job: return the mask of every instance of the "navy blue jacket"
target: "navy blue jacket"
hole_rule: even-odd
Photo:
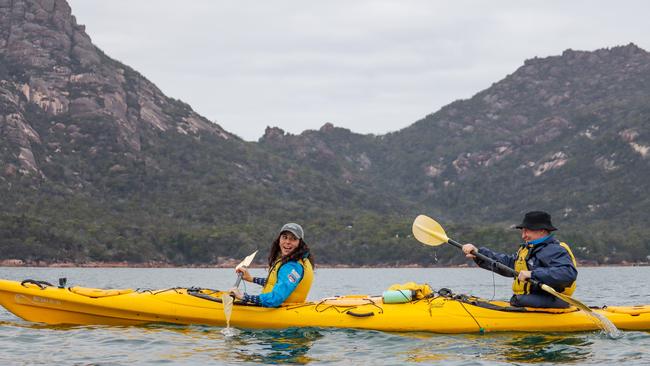
[[[565,288],[570,286],[577,279],[577,270],[573,263],[571,256],[566,249],[560,246],[560,242],[552,236],[541,243],[533,245],[529,252],[527,263],[533,279],[552,287],[557,291],[561,291]],[[480,247],[478,252],[484,255],[514,269],[514,264],[517,258],[517,254],[508,255],[494,252],[484,247]],[[492,269],[489,262],[485,262],[475,257],[475,262],[481,267],[492,271]],[[496,272],[507,277],[511,277],[510,274],[500,271],[495,267]],[[530,293],[542,293],[543,289],[533,288]]]

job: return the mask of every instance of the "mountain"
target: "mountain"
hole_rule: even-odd
[[[560,56],[529,60],[512,74],[466,101],[457,102],[399,132],[386,137],[389,150],[394,151],[407,144],[411,147],[411,166],[397,165],[402,187],[408,187],[405,193],[434,205],[442,204],[453,208],[455,217],[466,216],[468,211],[478,220],[494,219],[503,220],[518,216],[528,207],[540,207],[558,214],[566,221],[577,223],[598,220],[613,220],[621,224],[642,224],[650,217],[645,213],[650,206],[647,181],[650,176],[650,108],[650,54],[634,45],[588,52],[567,50]]]
[[[510,226],[530,209],[543,209],[551,212],[572,239],[580,243],[582,257],[621,260],[620,252],[633,253],[628,259],[650,260],[650,243],[638,238],[646,235],[646,223],[650,218],[650,138],[650,54],[633,44],[590,52],[567,50],[562,55],[528,60],[518,70],[467,100],[459,100],[399,131],[381,136],[361,136],[342,129],[327,128],[288,138],[285,144],[263,137],[259,142],[287,158],[299,160],[309,164],[329,164],[331,172],[356,172],[346,179],[363,182],[378,190],[392,192],[422,205],[426,211],[446,220],[475,225],[496,224],[502,227]],[[289,146],[314,144],[316,140],[338,155],[321,160]]]
[[[353,214],[362,216],[406,206],[400,198],[333,180],[316,169],[269,154],[256,144],[244,141],[194,112],[189,105],[166,96],[152,83],[137,72],[106,55],[94,45],[82,26],[77,24],[66,1],[34,0],[0,2],[0,159],[3,213],[3,256],[40,260],[157,260],[181,263],[210,262],[221,256],[240,256],[258,245],[258,237],[266,243],[283,221],[296,220],[344,227],[353,221]]]
[[[648,159],[650,154],[648,97],[650,55],[633,44],[590,52],[566,50],[563,55],[529,60],[515,72],[467,100],[456,101],[408,127],[386,135],[361,135],[329,124],[294,136],[271,126],[257,143],[247,142],[194,112],[188,104],[166,96],[140,73],[104,54],[77,23],[66,0],[0,0],[0,205],[0,256],[29,262],[88,261],[168,262],[177,264],[220,263],[267,247],[279,226],[288,220],[305,223],[307,239],[321,263],[402,265],[444,263],[463,260],[452,250],[440,249],[440,253],[416,243],[409,235],[412,219],[421,211],[441,219],[464,240],[499,244],[518,240],[509,226],[529,209],[549,209],[568,239],[579,244],[578,257],[604,262],[638,261],[650,253],[645,224],[648,218]]]
[[[452,218],[476,221],[506,221],[519,216],[529,207],[540,207],[558,214],[565,220],[575,223],[605,219],[623,223],[641,224],[647,221],[650,205],[647,182],[650,177],[650,54],[634,45],[630,45],[588,52],[567,50],[560,56],[529,60],[512,74],[469,99],[455,102],[402,130],[382,136],[360,136],[340,131],[334,136],[331,128],[302,134],[303,144],[319,141],[341,155],[327,161],[337,161],[339,170],[345,172],[355,170],[363,174],[347,178],[375,182],[378,189],[396,191],[410,199],[423,202],[429,209],[443,211]],[[276,151],[283,150],[285,156],[295,159],[306,159],[301,151],[286,152],[286,147],[275,147]],[[266,135],[260,142],[266,145]]]

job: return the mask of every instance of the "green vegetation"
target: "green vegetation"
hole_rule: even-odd
[[[0,259],[20,258],[29,262],[94,261],[161,262],[182,265],[216,264],[230,258],[241,258],[256,249],[266,250],[281,224],[292,220],[304,225],[318,263],[356,265],[440,265],[468,263],[453,247],[430,248],[415,242],[410,233],[411,222],[419,212],[438,218],[455,239],[514,253],[519,237],[508,227],[530,209],[548,210],[561,230],[560,237],[570,243],[579,259],[596,263],[647,262],[650,254],[650,163],[650,108],[648,104],[650,85],[650,54],[633,45],[588,53],[567,51],[562,56],[536,59],[468,100],[457,101],[402,130],[380,136],[358,134],[326,123],[320,130],[291,135],[273,128],[257,143],[249,143],[207,124],[197,131],[188,131],[187,118],[201,120],[185,102],[168,98],[138,72],[93,48],[101,63],[85,63],[76,58],[57,57],[49,42],[32,43],[30,37],[19,43],[53,57],[40,68],[23,61],[20,46],[0,54],[0,253]],[[24,85],[39,91],[40,102],[62,99],[76,107],[54,113],[26,100]],[[76,83],[64,70],[83,76]],[[37,139],[23,121],[38,134]]]
[[[319,264],[342,264],[356,266],[401,266],[414,264],[428,266],[468,263],[458,250],[450,246],[430,247],[420,244],[411,237],[410,227],[414,216],[384,215],[359,211],[338,212],[310,208],[294,215],[288,215],[282,209],[266,210],[268,215],[254,215],[251,210],[239,212],[237,207],[225,205],[210,214],[207,209],[195,214],[193,208],[182,209],[185,205],[171,197],[165,202],[149,202],[148,206],[141,201],[117,200],[95,201],[42,187],[36,200],[25,200],[26,190],[14,189],[3,192],[2,206],[9,208],[0,217],[0,250],[3,258],[18,258],[30,263],[75,262],[102,261],[107,262],[124,261],[134,264],[154,262],[182,265],[203,265],[216,264],[227,258],[240,258],[259,248],[264,254],[280,225],[289,219],[304,223],[306,236]],[[578,228],[563,227],[557,237],[570,243],[579,260],[597,264],[647,261],[649,228],[623,229],[605,222]],[[506,252],[514,252],[519,241],[518,231],[502,226],[479,226],[449,223],[444,226],[452,238]],[[263,264],[266,258],[261,254],[256,261]]]

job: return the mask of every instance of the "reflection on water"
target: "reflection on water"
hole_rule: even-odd
[[[516,333],[507,333],[480,335],[407,334],[402,334],[403,339],[410,345],[401,353],[407,363],[414,363],[431,364],[444,362],[446,364],[474,359],[478,364],[511,363],[517,364],[528,363],[570,364],[583,363],[589,363],[593,361],[594,341],[599,339],[608,340],[605,335],[591,332],[576,334],[536,334],[532,335]]]
[[[569,363],[588,360],[591,355],[591,346],[593,343],[587,335],[539,335],[518,335],[513,337],[512,340],[504,344],[503,355],[508,361],[514,362],[537,363],[541,362],[562,363]]]
[[[32,355],[30,361],[23,364],[69,364],[73,360],[79,364],[93,364],[101,354],[102,363],[129,364],[170,363],[177,365],[216,364],[367,364],[443,364],[456,365],[474,364],[483,365],[506,364],[609,364],[611,360],[626,361],[630,364],[644,364],[645,354],[643,347],[650,346],[650,335],[646,332],[627,332],[624,338],[613,340],[598,332],[538,334],[506,333],[451,335],[424,333],[393,333],[348,329],[294,328],[275,330],[242,330],[238,336],[225,337],[219,327],[164,324],[128,327],[106,326],[82,326],[68,327],[50,326],[18,321],[0,321],[0,341],[4,348],[0,356],[0,364],[15,364],[14,355],[35,344],[45,349],[56,348],[57,352]],[[62,333],[66,338],[62,344]]]
[[[227,340],[232,344],[234,349],[233,356],[241,361],[271,364],[306,364],[315,360],[307,355],[314,342],[324,336],[317,329],[311,328],[290,328],[279,330],[256,330],[244,331],[238,336]]]
[[[141,331],[148,333],[152,339],[163,339],[176,347],[167,348],[164,353],[159,354],[160,358],[177,363],[200,359],[217,361],[221,363],[241,362],[255,364],[308,364],[316,359],[307,355],[315,341],[323,337],[320,331],[315,328],[291,328],[275,330],[252,330],[238,329],[237,335],[229,336],[224,336],[220,328],[205,326],[185,326],[169,324],[156,324],[148,326],[139,327]]]

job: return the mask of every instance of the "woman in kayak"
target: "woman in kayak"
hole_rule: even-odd
[[[557,291],[570,296],[576,288],[577,266],[574,255],[566,243],[558,241],[552,233],[556,229],[551,222],[551,216],[547,213],[540,210],[526,213],[522,223],[515,227],[521,230],[521,237],[525,243],[521,245],[516,254],[511,255],[496,253],[485,247],[477,248],[472,244],[466,244],[461,248],[468,258],[472,258],[481,267],[509,277],[509,273],[500,273],[497,267],[493,269],[490,263],[482,261],[472,253],[477,252],[515,270],[519,273],[512,286],[514,294],[510,300],[511,305],[519,307],[558,308],[567,308],[569,304],[531,284],[527,279],[532,279],[552,287]]]
[[[304,232],[301,226],[295,223],[287,223],[281,229],[277,237],[272,244],[268,260],[270,270],[267,278],[253,277],[246,268],[240,268],[236,271],[242,274],[242,279],[263,286],[262,293],[258,295],[251,295],[241,292],[237,287],[230,290],[231,294],[240,300],[264,307],[279,307],[283,302],[292,303],[304,302],[310,289],[313,278],[313,258],[307,245],[304,240]]]

